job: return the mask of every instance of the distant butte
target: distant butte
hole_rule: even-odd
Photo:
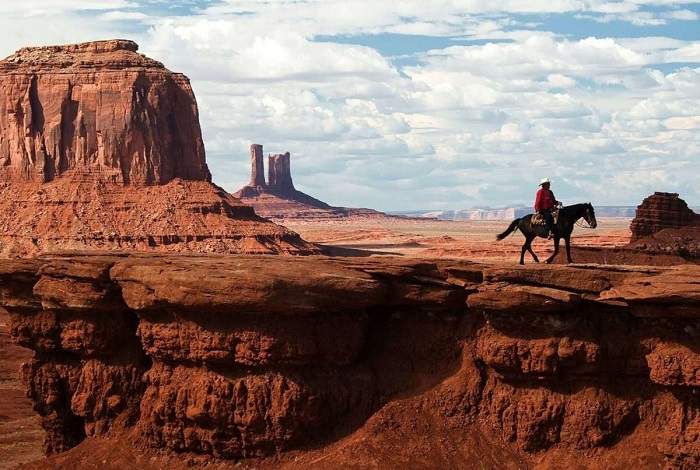
[[[268,178],[266,183],[264,173],[263,146],[259,144],[252,144],[250,148],[251,165],[252,169],[250,183],[234,193],[235,197],[252,206],[257,214],[265,218],[277,220],[312,219],[334,219],[352,217],[393,217],[387,214],[371,209],[359,208],[334,207],[298,190],[294,187],[291,175],[290,153],[268,155]]]
[[[109,40],[78,44],[23,48],[0,62],[0,256],[32,256],[46,251],[91,249],[304,254],[317,252],[316,247],[302,240],[297,234],[257,216],[252,209],[211,183],[199,122],[198,107],[188,78],[137,52],[138,44],[128,40]]]

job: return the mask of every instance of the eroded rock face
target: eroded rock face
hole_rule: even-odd
[[[184,75],[171,72],[158,62],[137,53],[138,45],[125,39],[59,46],[23,48],[0,62],[0,177],[6,181],[49,182],[70,170],[92,172],[93,177],[124,184],[164,184],[176,178],[207,181],[212,179],[206,164],[196,102],[189,81]]]
[[[57,452],[78,444],[85,437],[137,433],[152,447],[230,458],[263,456],[320,442],[335,430],[364,422],[378,433],[407,432],[423,420],[450,427],[450,442],[466,442],[475,431],[495,448],[507,446],[519,454],[517,465],[552,449],[572,455],[605,454],[640,432],[656,447],[650,451],[673,468],[696,468],[700,463],[700,410],[697,397],[700,384],[700,300],[697,294],[700,272],[697,266],[655,267],[534,266],[503,269],[463,262],[287,258],[194,256],[173,254],[161,256],[76,256],[8,263],[0,269],[0,299],[11,314],[13,340],[38,352],[34,360],[24,366],[22,376],[46,431],[46,451]],[[637,460],[615,457],[623,469]],[[396,459],[411,458],[411,448],[405,448]]]

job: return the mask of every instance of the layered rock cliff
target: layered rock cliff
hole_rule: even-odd
[[[198,118],[198,108],[188,79],[184,75],[167,70],[163,65],[138,53],[136,43],[122,39],[69,45],[23,48],[0,63],[0,256],[29,257],[45,251],[98,249],[308,254],[319,251],[295,233],[261,218],[253,210],[211,183]]]
[[[169,254],[157,257],[72,256],[10,262],[0,266],[0,304],[11,312],[13,339],[37,353],[22,369],[22,377],[46,432],[47,452],[66,450],[87,437],[137,436],[155,448],[227,458],[266,456],[306,446],[317,449],[312,458],[295,457],[287,468],[349,468],[361,462],[363,468],[428,468],[562,468],[626,468],[643,465],[691,469],[700,465],[699,412],[700,271],[695,265],[666,268],[577,266],[496,267],[455,261],[341,260],[310,258],[218,257]]]

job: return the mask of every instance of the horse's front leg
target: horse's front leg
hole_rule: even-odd
[[[567,262],[569,263],[573,263],[570,252],[570,239],[569,237],[565,237],[564,240],[565,240],[565,244],[567,255]]]
[[[529,238],[531,237],[527,237],[525,242],[523,246],[521,251],[521,255],[520,264],[523,265],[524,263],[524,256],[526,251],[527,251],[531,254],[533,258],[536,263],[539,263],[539,259],[533,251],[531,247],[531,244],[534,238],[535,237]]]
[[[544,261],[546,262],[544,263],[550,264],[556,256],[558,254],[560,237],[557,235],[555,235],[554,240],[554,251],[552,255]]]

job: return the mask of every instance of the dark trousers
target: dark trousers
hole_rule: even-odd
[[[547,230],[551,230],[553,225],[553,216],[551,210],[541,210],[540,213],[542,216],[545,222],[545,227]]]

